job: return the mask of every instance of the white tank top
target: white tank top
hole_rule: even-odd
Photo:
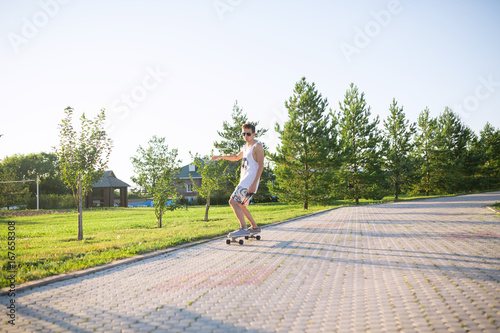
[[[258,163],[254,160],[252,152],[255,147],[260,142],[254,142],[256,143],[249,148],[247,144],[242,148],[243,155],[241,167],[241,173],[239,186],[249,189],[249,188],[255,179],[258,169]],[[257,192],[258,187],[259,183],[257,181],[257,186],[255,192]]]

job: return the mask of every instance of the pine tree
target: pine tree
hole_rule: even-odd
[[[249,123],[256,127],[256,137],[261,137],[265,135],[268,129],[260,128],[258,126],[259,122],[249,122],[246,113],[243,113],[243,109],[238,106],[238,102],[235,100],[231,116],[232,123],[225,121],[223,123],[223,131],[217,131],[218,135],[223,139],[219,142],[214,142],[214,147],[218,150],[221,155],[234,155],[238,154],[245,143],[245,141],[242,137],[241,132],[242,124]]]
[[[484,188],[480,171],[480,166],[482,162],[485,155],[484,151],[479,148],[479,144],[480,140],[476,134],[472,132],[471,135],[470,144],[468,145],[466,155],[464,161],[463,173],[465,178],[464,181],[466,188],[465,189],[470,192]]]
[[[384,175],[381,169],[380,146],[382,139],[378,127],[379,120],[378,115],[374,121],[370,121],[370,107],[367,107],[364,94],[359,92],[357,87],[351,84],[345,95],[343,104],[339,103],[340,110],[338,117],[342,165],[339,173],[337,183],[338,191],[346,198],[355,200],[357,206],[360,198],[375,199],[379,200],[383,197],[385,185]]]
[[[271,185],[271,193],[278,195],[280,201],[291,202],[301,202],[304,209],[308,209],[310,202],[322,202],[329,194],[332,181],[331,167],[333,162],[331,157],[336,146],[336,134],[332,130],[329,114],[325,112],[328,103],[317,90],[314,83],[310,84],[306,82],[306,78],[302,78],[296,85],[292,96],[285,103],[289,118],[285,123],[283,129],[278,123],[275,128],[282,143],[276,148],[277,152],[269,156],[275,164],[276,181]]]
[[[393,102],[390,106],[390,114],[387,119],[383,121],[385,132],[384,148],[385,166],[387,170],[391,186],[394,193],[395,200],[397,200],[399,195],[403,189],[408,187],[411,176],[412,170],[410,157],[410,153],[413,148],[413,144],[412,139],[415,132],[415,124],[410,124],[406,118],[402,107],[399,107],[395,99],[393,99]]]
[[[237,155],[245,144],[245,140],[241,135],[241,127],[243,124],[250,123],[256,127],[256,139],[266,135],[267,129],[258,127],[259,122],[248,121],[248,117],[246,113],[244,113],[242,108],[238,106],[238,101],[234,101],[233,110],[231,114],[231,122],[225,121],[222,124],[222,131],[216,131],[223,140],[214,142],[214,147],[218,150],[220,155]],[[237,163],[225,161],[221,161],[221,163],[228,167],[226,168],[227,176],[227,181],[224,187],[226,192],[231,193],[240,180],[240,165]],[[259,186],[261,192],[268,189],[267,188]],[[265,144],[259,140],[265,150],[267,150]]]
[[[429,109],[426,107],[419,115],[418,121],[417,134],[415,140],[415,148],[414,156],[417,163],[417,180],[414,192],[417,193],[424,190],[426,196],[429,196],[431,192],[436,191],[438,186],[438,179],[436,169],[437,156],[436,141],[436,136],[437,120],[431,117]]]
[[[481,188],[487,189],[488,190],[500,187],[500,129],[495,129],[488,121],[480,133],[480,137],[476,147],[476,150],[480,152],[482,158],[479,162],[478,171],[482,180]]]
[[[219,142],[214,142],[214,147],[218,150],[220,155],[237,155],[246,143],[241,134],[242,132],[242,124],[249,123],[256,127],[256,138],[263,146],[265,151],[267,151],[267,147],[260,139],[267,133],[268,129],[258,127],[259,122],[253,122],[248,120],[248,116],[239,105],[237,101],[235,101],[231,116],[231,122],[225,121],[223,123],[223,130],[216,133],[223,139]],[[226,183],[223,187],[226,193],[232,193],[235,186],[239,183],[240,175],[240,164],[223,160],[224,161],[219,161],[226,167]],[[261,177],[261,183],[259,186],[259,190],[256,196],[261,197],[262,195],[266,196],[270,195],[266,185],[263,181],[264,177]],[[270,174],[270,170],[268,166],[266,166],[262,176]]]
[[[464,164],[467,153],[467,148],[471,139],[471,131],[467,126],[463,124],[459,116],[450,109],[446,107],[443,113],[438,117],[437,124],[437,168],[439,180],[438,181],[440,191],[447,193],[456,193],[466,188],[466,184],[464,184]]]

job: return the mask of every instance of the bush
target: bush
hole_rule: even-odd
[[[146,199],[150,197],[152,196],[142,193],[140,193],[128,192],[128,199]],[[119,195],[118,196],[119,198]]]
[[[375,185],[366,188],[363,198],[370,200],[380,201],[381,200],[387,195],[391,195],[389,191],[375,184]]]
[[[39,209],[77,209],[76,204],[72,195],[70,194],[58,195],[60,194],[40,194]],[[37,209],[37,203],[36,196],[34,196],[29,198],[28,207],[30,209]]]
[[[198,206],[202,205],[206,205],[206,199],[201,197],[202,196],[197,196],[197,198],[193,200],[189,200],[185,198],[184,197],[179,200],[179,204],[181,205]],[[230,195],[215,195],[211,197],[210,205],[227,205],[230,197]]]

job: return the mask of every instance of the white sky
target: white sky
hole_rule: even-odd
[[[175,1],[145,0],[63,0],[0,0],[0,135],[0,158],[18,153],[25,154],[51,151],[58,143],[58,125],[64,116],[64,107],[74,107],[76,120],[84,111],[87,117],[94,117],[100,109],[107,108],[108,132],[115,144],[108,167],[120,178],[132,185],[130,157],[154,135],[166,137],[169,148],[177,148],[184,165],[190,162],[190,153],[210,154],[224,121],[229,121],[235,99],[251,121],[258,121],[270,132],[263,140],[273,151],[278,142],[273,126],[286,120],[285,101],[291,96],[295,83],[305,76],[328,100],[335,111],[352,81],[363,92],[373,114],[385,120],[393,97],[402,105],[410,121],[416,121],[419,113],[428,105],[432,116],[437,116],[448,106],[461,115],[464,122],[478,134],[488,120],[495,128],[500,126],[500,0],[444,0],[324,1],[206,0]]]

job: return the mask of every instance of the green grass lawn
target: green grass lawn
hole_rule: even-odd
[[[116,260],[171,247],[201,239],[223,235],[238,228],[239,224],[230,206],[211,206],[209,213],[209,222],[203,221],[205,208],[203,205],[174,211],[167,211],[163,218],[163,228],[158,229],[153,208],[117,208],[85,210],[83,214],[83,227],[84,239],[77,242],[77,212],[69,212],[30,216],[0,216],[0,243],[2,272],[0,278],[0,288],[8,286],[9,267],[8,256],[10,252],[15,255],[15,263],[19,266],[16,277],[16,285],[26,282],[57,274],[70,272],[100,265]],[[338,201],[334,206],[310,206],[308,210],[303,210],[301,205],[273,204],[256,204],[249,208],[260,226],[344,205],[352,205],[351,201]],[[15,225],[15,251],[8,250],[9,222]],[[384,202],[392,199],[384,197]],[[364,204],[375,202],[361,201]]]
[[[223,235],[238,228],[239,224],[230,206],[211,206],[209,213],[209,222],[203,222],[205,207],[199,206],[175,211],[167,211],[163,217],[163,228],[158,229],[153,208],[118,208],[85,210],[83,214],[83,224],[84,240],[77,241],[77,212],[18,217],[10,217],[0,216],[1,263],[2,267],[0,286],[5,287],[11,283],[6,280],[9,267],[7,242],[9,222],[15,222],[15,248],[14,252],[16,264],[20,266],[17,271],[16,284],[38,279],[56,274],[65,273],[108,263],[118,259],[125,258],[198,240]],[[306,212],[298,205],[271,205],[259,204],[250,206],[251,211],[259,226],[330,208],[325,206],[313,206]]]

